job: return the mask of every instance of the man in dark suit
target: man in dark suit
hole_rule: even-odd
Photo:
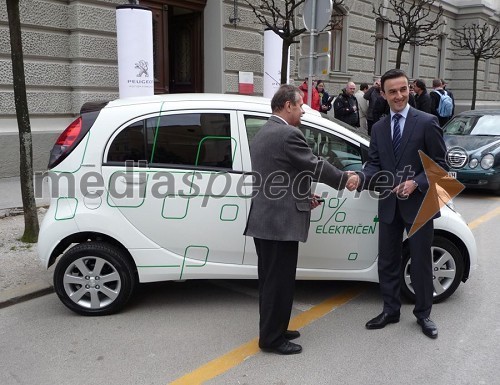
[[[423,201],[429,185],[418,151],[421,150],[443,168],[448,169],[445,160],[445,146],[438,120],[435,116],[422,112],[408,105],[409,86],[407,75],[402,71],[397,69],[386,72],[381,79],[382,94],[390,106],[390,115],[385,117],[373,126],[369,152],[369,161],[359,176],[359,185],[365,187],[369,184],[379,189],[381,195],[379,201],[379,244],[378,267],[380,288],[384,304],[382,313],[365,324],[368,329],[380,329],[391,323],[400,322],[400,276],[404,230],[409,232]],[[411,280],[415,293],[416,301],[413,313],[424,334],[432,338],[437,338],[438,332],[435,323],[429,318],[433,300],[433,279],[431,246],[433,238],[433,220],[431,219],[407,240],[411,259]]]
[[[271,103],[273,114],[255,136],[250,145],[250,151],[253,173],[260,182],[254,183],[254,195],[244,235],[253,237],[258,258],[260,331],[259,346],[262,350],[280,354],[294,354],[302,352],[301,346],[289,341],[300,336],[298,331],[287,330],[292,308],[298,253],[298,241],[305,242],[308,235],[311,208],[319,206],[316,195],[311,196],[311,177],[338,189],[344,188],[349,176],[322,159],[313,154],[302,132],[298,129],[303,111],[302,93],[296,86],[282,85],[273,97]],[[355,188],[354,183],[350,183],[351,190]]]

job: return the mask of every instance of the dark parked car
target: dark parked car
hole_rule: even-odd
[[[448,160],[451,172],[456,172],[457,179],[467,187],[472,188],[489,189],[500,195],[500,110],[475,110],[460,113],[447,123],[444,129],[444,136],[448,151]]]

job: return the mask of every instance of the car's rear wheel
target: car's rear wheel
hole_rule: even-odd
[[[437,303],[449,297],[458,287],[462,278],[464,269],[464,259],[460,251],[453,242],[442,236],[435,236],[432,246],[433,270],[434,302]],[[402,291],[405,296],[414,301],[415,297],[414,291],[410,276],[411,264],[409,248],[405,247],[403,250],[403,255],[401,276],[402,284]]]
[[[114,246],[104,242],[86,242],[77,245],[68,250],[61,258],[54,271],[54,288],[61,301],[70,309],[81,315],[107,315],[117,312],[125,305],[133,293],[136,281],[134,271],[128,259],[121,250]]]

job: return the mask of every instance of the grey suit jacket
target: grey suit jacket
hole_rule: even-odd
[[[413,223],[427,191],[429,187],[428,181],[419,155],[418,150],[422,151],[444,169],[449,170],[445,160],[446,149],[443,138],[443,133],[435,116],[410,107],[405,124],[398,158],[395,157],[392,144],[390,114],[373,125],[369,151],[369,161],[360,174],[365,188],[371,180],[381,193],[379,201],[379,218],[381,222],[389,223],[393,221],[397,204],[403,219],[407,223]],[[406,199],[400,199],[394,194],[389,192],[392,188],[409,179],[414,179],[418,184],[418,188]],[[434,218],[439,217],[439,211]]]
[[[321,158],[314,155],[301,131],[297,128],[286,124],[279,118],[272,116],[256,135],[250,146],[250,152],[254,177],[254,187],[251,207],[244,235],[268,240],[291,241],[307,241],[311,210],[310,205],[311,177],[338,189],[344,188],[347,180],[347,174],[339,170]]]

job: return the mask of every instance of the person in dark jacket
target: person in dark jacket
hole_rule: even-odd
[[[382,97],[376,99],[373,108],[373,124],[374,124],[387,115],[388,115],[390,110],[389,105],[387,101],[384,97],[380,96]]]
[[[415,107],[419,110],[427,113],[431,113],[431,100],[430,96],[427,91],[426,85],[424,81],[420,79],[416,79],[414,82],[415,98],[416,103]]]
[[[439,121],[440,126],[442,127],[450,120],[453,115],[449,117],[445,117],[439,116],[438,112],[438,108],[440,103],[441,98],[439,94],[444,95],[445,91],[442,86],[441,79],[433,79],[433,90],[430,94],[431,102],[431,113],[437,117]],[[453,102],[453,112],[454,110],[454,100]],[[448,95],[450,94],[446,91]]]
[[[367,129],[368,135],[371,135],[371,129],[373,125],[379,118],[375,119],[373,115],[374,108],[378,102],[383,103],[384,99],[380,93],[380,79],[376,79],[374,83],[364,95],[364,99],[368,100],[368,108],[366,113],[367,125]]]
[[[325,90],[324,83],[322,80],[318,80],[317,83],[316,88],[318,92],[320,99],[320,103],[319,112],[321,112],[325,114],[332,109],[332,105],[331,101],[329,101],[330,97],[329,93]]]
[[[353,82],[349,82],[346,87],[339,95],[335,100],[334,105],[334,117],[354,127],[359,127],[359,122],[358,105],[356,97],[354,95],[356,88],[355,84]]]

